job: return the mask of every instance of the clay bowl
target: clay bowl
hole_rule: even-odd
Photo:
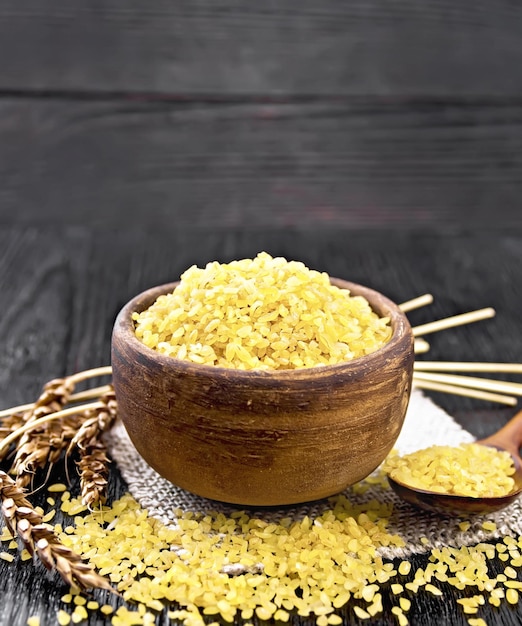
[[[120,415],[131,439],[143,459],[160,474],[176,485],[201,496],[225,502],[250,506],[284,505],[316,500],[335,494],[366,477],[384,460],[400,433],[410,396],[414,358],[412,333],[407,318],[394,303],[382,295],[363,286],[332,278],[331,282],[341,288],[348,288],[352,294],[365,296],[379,316],[390,316],[393,333],[391,340],[375,353],[341,364],[295,370],[247,371],[196,364],[160,354],[142,344],[135,336],[131,314],[148,308],[161,294],[173,291],[177,282],[146,290],[123,307],[115,322],[112,341],[113,380]]]

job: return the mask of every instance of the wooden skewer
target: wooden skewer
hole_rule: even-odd
[[[414,375],[416,380],[430,381],[435,382],[496,392],[505,393],[522,396],[522,384],[518,383],[486,379],[478,377],[465,376],[452,374],[442,374],[427,372],[421,372],[417,371]]]
[[[414,342],[414,353],[416,354],[425,353],[429,351],[430,347],[429,343],[423,339],[419,338],[417,338]]]
[[[517,398],[508,396],[455,385],[446,384],[423,380],[419,380],[414,376],[413,382],[414,386],[423,389],[436,391],[456,395],[468,397],[504,404],[511,406],[516,406],[517,402]]]
[[[408,312],[410,311],[432,303],[433,301],[433,296],[430,294],[425,294],[423,295],[405,302],[401,304],[399,304],[399,308],[404,312]]]
[[[498,363],[476,362],[455,362],[433,361],[415,361],[414,366],[415,370],[424,371],[440,371],[449,372],[454,371],[496,373],[505,373],[522,374],[522,363]]]
[[[418,336],[439,331],[449,328],[474,322],[489,318],[494,317],[495,311],[493,308],[489,307],[470,312],[438,320],[414,327],[412,329],[414,336]]]

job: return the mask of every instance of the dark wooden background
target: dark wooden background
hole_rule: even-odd
[[[522,162],[522,6],[518,0],[282,0],[267,2],[220,0],[129,1],[3,0],[0,5],[0,220],[24,223],[69,223],[122,226],[145,217],[149,224],[165,226],[315,226],[318,222],[351,227],[433,228],[481,228],[521,226]]]
[[[517,0],[283,0],[256,3],[227,0],[118,1],[0,0],[0,300],[0,397],[2,408],[33,399],[46,379],[108,362],[112,322],[121,305],[144,288],[176,279],[190,264],[252,256],[261,250],[302,260],[312,267],[377,288],[399,302],[429,291],[435,295],[435,305],[410,315],[415,324],[491,305],[499,312],[494,320],[436,335],[429,359],[522,361],[522,37],[522,4]],[[0,563],[0,626],[24,626],[29,615],[40,614],[43,624],[52,624],[64,590],[58,580],[22,565]],[[467,399],[431,394],[477,437],[488,434],[504,423],[514,410]],[[443,600],[415,598],[410,617],[412,625],[466,625],[450,589]],[[522,607],[487,611],[487,623],[508,626],[522,623]],[[114,469],[111,483],[114,495],[126,488]],[[395,622],[387,613],[372,622],[386,626]],[[107,624],[94,614],[88,624]],[[347,611],[344,623],[359,623]]]

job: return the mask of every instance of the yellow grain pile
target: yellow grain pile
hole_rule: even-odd
[[[471,443],[458,446],[432,446],[404,456],[389,456],[385,463],[384,468],[393,479],[408,486],[433,492],[472,497],[489,497],[504,496],[510,493],[515,486],[512,476],[516,471],[510,454],[484,445]]]
[[[194,266],[183,272],[179,285],[173,293],[161,296],[146,310],[133,316],[136,335],[145,345],[166,355],[199,363],[239,369],[289,369],[341,363],[368,354],[382,347],[391,337],[389,318],[381,318],[373,311],[365,298],[351,295],[348,291],[331,285],[328,274],[308,269],[303,263],[261,253],[253,259],[244,259],[225,264],[211,262],[202,269]]]
[[[75,527],[66,527],[61,538],[64,543],[88,558],[101,574],[107,576],[127,600],[131,600],[149,611],[162,610],[165,602],[178,602],[183,609],[170,615],[190,626],[203,624],[201,615],[213,617],[220,622],[231,622],[238,616],[247,621],[256,616],[260,619],[275,619],[286,623],[294,612],[301,616],[315,616],[318,626],[341,624],[342,620],[335,612],[351,599],[362,605],[369,616],[383,611],[379,586],[398,574],[392,562],[387,563],[377,554],[381,546],[404,546],[403,539],[386,531],[386,525],[392,507],[376,502],[363,506],[354,506],[343,495],[333,499],[331,508],[314,518],[308,517],[297,520],[288,518],[270,522],[240,511],[227,516],[221,513],[201,514],[179,511],[178,528],[167,528],[157,520],[148,516],[130,496],[126,495],[108,508],[75,518]],[[132,623],[124,608],[112,618],[115,626]],[[72,499],[64,504],[65,511],[77,511],[78,501]]]
[[[372,499],[363,505],[354,505],[344,496],[332,497],[329,508],[316,516],[270,522],[241,511],[226,515],[219,513],[199,514],[179,511],[179,527],[169,528],[147,514],[128,493],[101,510],[91,512],[67,491],[62,491],[59,505],[64,513],[74,516],[69,527],[54,526],[63,542],[80,553],[109,578],[127,601],[109,597],[110,604],[104,604],[73,589],[63,595],[56,616],[57,623],[64,626],[83,622],[90,617],[110,620],[112,626],[152,626],[165,620],[157,613],[169,606],[168,619],[189,626],[230,623],[251,624],[253,619],[274,619],[281,623],[293,621],[295,615],[311,618],[319,626],[342,624],[347,610],[369,623],[389,610],[399,626],[407,626],[414,596],[420,592],[443,598],[447,584],[463,594],[457,601],[470,626],[487,626],[480,614],[485,605],[518,604],[522,583],[518,578],[522,562],[522,538],[510,536],[472,546],[434,548],[430,551],[425,568],[412,568],[408,560],[387,561],[379,556],[380,547],[405,545],[402,539],[386,530],[392,507]],[[17,549],[16,541],[4,527],[0,539],[14,556]],[[484,521],[481,528],[492,533],[497,530],[494,522]],[[383,607],[383,587],[392,600],[392,607]],[[459,525],[463,534],[470,529],[472,523],[463,521]],[[368,486],[364,480],[357,491],[363,493]],[[38,616],[31,616],[29,624],[38,624]],[[497,558],[495,568],[489,568],[489,560]],[[384,485],[384,476],[377,481]]]

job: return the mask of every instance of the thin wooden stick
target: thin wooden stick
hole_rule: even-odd
[[[511,406],[516,406],[517,402],[517,398],[507,396],[454,385],[439,383],[431,381],[418,380],[415,376],[413,382],[414,386],[423,389],[436,391],[445,393],[473,398],[504,404]]]
[[[433,296],[430,294],[425,294],[423,295],[405,302],[401,304],[399,304],[399,308],[404,312],[408,312],[410,311],[432,303],[433,301]]]
[[[498,363],[476,362],[457,362],[435,361],[415,361],[414,366],[415,370],[424,371],[463,372],[505,373],[522,374],[522,363]]]
[[[6,437],[0,441],[0,453],[7,449],[22,435],[26,432],[38,427],[42,424],[58,419],[81,413],[87,410],[92,410],[105,407],[105,404],[101,402],[95,402],[93,403],[85,404],[72,407],[51,413],[43,417],[26,423],[15,430]]]
[[[417,371],[414,375],[417,380],[429,381],[442,383],[483,390],[522,396],[522,384],[513,382],[508,382],[475,377],[452,374],[443,374],[427,372],[421,372]]]
[[[425,353],[429,351],[430,347],[429,343],[423,339],[419,338],[417,338],[414,342],[414,353],[416,354]]]
[[[495,311],[492,307],[481,309],[458,315],[445,318],[417,326],[412,329],[414,336],[419,336],[453,327],[462,325],[494,317]]]

